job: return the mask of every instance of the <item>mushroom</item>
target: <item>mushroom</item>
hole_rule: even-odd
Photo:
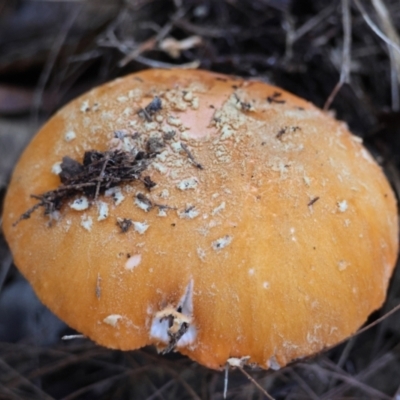
[[[4,204],[3,228],[17,265],[44,304],[74,329],[108,348],[130,350],[154,343],[161,351],[179,351],[207,367],[219,369],[236,359],[263,368],[279,369],[291,361],[317,353],[353,334],[383,302],[398,250],[398,223],[395,197],[382,171],[361,142],[344,125],[306,101],[269,84],[201,71],[149,70],[121,78],[94,89],[70,103],[53,116],[27,147],[14,171]]]

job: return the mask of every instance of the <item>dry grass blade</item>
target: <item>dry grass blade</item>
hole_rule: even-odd
[[[22,375],[14,369],[9,366],[4,360],[0,359],[0,382],[2,387],[3,385],[5,392],[12,393],[12,388],[18,387],[17,393],[23,391],[30,394],[30,399],[47,400],[53,400],[53,398],[48,395]],[[1,390],[0,393],[1,396]]]
[[[400,39],[392,20],[389,11],[382,0],[372,0],[372,3],[376,11],[379,23],[383,31],[390,40],[400,48]],[[392,109],[396,111],[399,110],[400,105],[399,98],[400,69],[400,52],[394,51],[392,46],[388,45],[389,52],[391,64],[391,72],[392,94]]]
[[[184,380],[180,374],[175,371],[175,369],[169,368],[165,371],[170,374],[184,387],[187,392],[193,399],[197,400],[201,400],[201,399],[190,385]]]
[[[338,372],[330,370],[326,370],[320,366],[311,364],[309,365],[303,364],[300,366],[304,369],[314,371],[317,373],[321,373],[322,370],[329,378],[334,378],[345,383],[348,386],[344,387],[339,386],[330,392],[326,393],[322,396],[318,397],[322,400],[337,399],[339,395],[337,392],[337,388],[341,387],[340,393],[341,393],[350,388],[354,388],[359,390],[374,399],[389,400],[391,399],[391,397],[372,387],[360,381],[358,376],[355,377],[351,376],[344,372],[340,371]]]
[[[62,400],[72,400],[77,398],[83,394],[87,393],[98,387],[101,387],[105,385],[109,385],[124,378],[133,376],[140,373],[147,371],[149,369],[148,365],[143,367],[134,369],[135,370],[128,370],[119,374],[100,380],[84,387],[80,389],[61,399]]]
[[[365,21],[368,25],[378,37],[379,37],[386,43],[399,53],[400,53],[400,45],[399,45],[394,42],[381,31],[372,20],[359,0],[353,0],[363,17]]]
[[[8,250],[4,255],[0,253],[3,257],[0,261],[0,293],[6,278],[6,277],[12,265],[12,258],[11,254]],[[1,225],[1,219],[0,221],[0,227]]]
[[[58,354],[52,354],[54,358],[56,355],[59,360],[50,362],[46,365],[40,367],[27,374],[27,378],[31,380],[44,377],[48,374],[54,373],[61,370],[73,365],[77,365],[87,360],[91,361],[100,354],[99,348],[94,349],[85,351],[81,354],[76,355],[62,352]]]
[[[3,400],[21,400],[21,398],[20,396],[15,394],[11,391],[8,389],[4,387],[0,387],[0,395]]]
[[[325,359],[322,364],[331,370],[332,377],[336,378],[344,382],[324,394],[321,398],[321,400],[328,400],[332,398],[337,398],[351,388],[356,387],[368,394],[369,393],[372,398],[389,400],[391,397],[378,390],[374,389],[372,386],[362,383],[366,381],[377,374],[380,370],[385,368],[388,364],[396,359],[396,357],[391,351],[376,359],[366,368],[355,376],[351,376],[336,365],[330,361]]]
[[[341,0],[342,17],[342,21],[344,36],[343,43],[342,58],[340,78],[326,102],[323,108],[326,112],[328,110],[334,99],[341,88],[345,83],[349,83],[350,78],[351,56],[351,26],[350,11],[349,0]]]
[[[356,341],[356,338],[351,338],[346,344],[344,348],[336,365],[337,365],[338,368],[342,369],[345,363],[348,359],[350,353]],[[329,388],[331,388],[335,386],[337,382],[333,377],[329,383]]]
[[[311,400],[319,400],[319,396],[317,396],[317,395],[302,377],[293,369],[291,369],[289,373],[299,385],[302,390],[306,393],[307,397]]]
[[[348,340],[360,335],[375,326],[382,322],[384,320],[388,318],[395,313],[400,310],[400,304],[396,305],[393,309],[386,313],[384,315],[377,319],[373,322],[360,329],[348,338],[346,338],[332,346],[324,349],[324,351],[327,351],[336,347],[343,343],[347,342]]]
[[[242,367],[238,366],[237,368],[253,383],[261,392],[262,393],[270,400],[275,400],[258,382]]]
[[[63,44],[75,21],[81,11],[81,7],[77,7],[66,20],[63,27],[60,30],[60,32],[53,45],[45,66],[40,76],[40,78],[34,94],[33,105],[34,115],[36,125],[38,118],[38,113],[42,99],[44,91],[46,85],[57,60],[57,57]]]
[[[294,33],[293,39],[293,43],[301,38],[313,29],[317,27],[318,25],[323,23],[326,18],[330,15],[331,15],[337,6],[334,2],[328,6],[322,9],[322,11],[308,20],[308,21],[298,28]]]
[[[355,334],[351,336],[353,337],[357,336],[366,331],[370,329],[384,320],[388,318],[393,314],[400,310],[400,304],[399,304],[393,308],[393,309],[386,313],[384,315],[373,322],[369,324],[355,333]]]
[[[147,397],[146,400],[153,400],[157,398],[158,397],[160,397],[161,393],[170,387],[175,383],[174,380],[171,380],[165,384],[154,392],[151,396]],[[163,397],[160,398],[163,399]]]

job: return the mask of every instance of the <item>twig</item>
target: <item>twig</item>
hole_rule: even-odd
[[[156,38],[157,37],[153,36],[140,44],[133,50],[121,60],[119,61],[118,66],[121,68],[125,67],[128,63],[135,59],[141,54],[146,51],[153,50],[156,44]]]
[[[103,164],[101,171],[99,175],[97,184],[96,186],[96,190],[95,194],[94,199],[97,200],[99,194],[102,181],[106,167],[110,159],[109,155],[107,155]]]
[[[195,60],[187,63],[181,64],[174,64],[160,61],[148,58],[142,55],[136,55],[134,58],[135,61],[152,68],[169,69],[173,68],[192,69],[197,69],[200,65],[200,60]],[[118,49],[122,54],[128,54],[131,49],[128,45],[118,40],[115,35],[112,31],[110,31],[107,38],[98,41],[98,45],[104,47],[109,47]]]
[[[125,56],[119,63],[119,67],[123,67],[133,60],[137,60],[137,57],[141,55],[142,52],[149,49],[149,47],[156,45],[159,42],[169,33],[174,26],[175,22],[180,19],[186,14],[186,10],[180,7],[171,18],[169,22],[165,24],[157,34],[146,41],[141,45]]]
[[[254,385],[270,400],[275,400],[275,398],[270,395],[252,376],[244,370],[244,368],[240,366],[237,366],[237,367]]]

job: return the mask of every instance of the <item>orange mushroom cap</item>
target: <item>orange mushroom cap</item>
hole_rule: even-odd
[[[25,151],[16,167],[5,199],[3,228],[17,265],[45,305],[69,325],[100,344],[112,348],[127,350],[153,344],[168,351],[176,350],[211,368],[221,368],[232,357],[263,368],[278,368],[293,360],[313,354],[344,339],[356,331],[383,302],[398,250],[398,223],[395,197],[383,173],[358,138],[349,133],[344,123],[338,122],[306,101],[268,84],[201,71],[165,70],[148,70],[119,79],[94,89],[65,106],[42,128]],[[87,163],[85,171],[100,169],[96,182],[111,178],[116,166],[113,156],[123,157],[125,171],[132,179],[78,191],[50,204],[31,197],[55,191],[68,174],[67,161],[74,160],[77,168],[82,168],[85,153],[93,161]],[[25,213],[39,202],[44,207]],[[15,224],[20,216],[31,217]]]

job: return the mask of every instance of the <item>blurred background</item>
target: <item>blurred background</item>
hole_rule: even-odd
[[[399,168],[400,164],[400,2],[395,0],[108,0],[4,0],[0,2],[0,207],[14,165],[20,153],[40,126],[61,106],[83,92],[110,79],[147,68],[199,68],[263,80],[277,85],[328,109],[359,135],[386,172],[398,196],[400,192]],[[11,255],[0,230],[0,399],[191,399],[214,400],[223,398],[224,372],[211,371],[177,354],[160,357],[152,347],[129,353],[104,349],[85,339],[62,341],[61,336],[75,333],[54,316],[39,302],[29,285],[13,266]],[[230,372],[227,399],[267,399],[258,384],[275,399],[400,399],[400,311],[341,345],[308,361],[295,363],[279,371],[249,371],[256,384],[238,370]],[[400,303],[400,271],[397,267],[384,307],[370,316],[369,324],[377,320]]]

